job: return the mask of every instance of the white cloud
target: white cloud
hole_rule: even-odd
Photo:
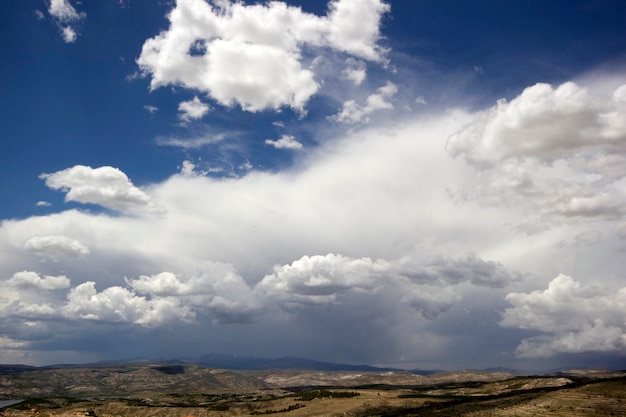
[[[179,117],[183,122],[190,122],[191,120],[200,119],[206,115],[209,112],[210,108],[207,104],[202,102],[196,95],[192,100],[179,103],[178,110],[180,112]]]
[[[143,105],[144,109],[150,113],[153,114],[157,112],[158,112],[158,107],[150,105]]]
[[[6,284],[12,287],[19,288],[36,288],[44,290],[51,290],[64,289],[70,287],[70,280],[65,276],[40,276],[38,273],[30,271],[22,271],[14,274],[10,279],[6,281]]]
[[[500,325],[507,327],[513,327],[540,331],[546,334],[524,339],[518,347],[516,353],[522,357],[549,357],[561,353],[602,352],[624,352],[626,348],[626,323],[624,319],[623,312],[626,307],[626,288],[615,289],[592,285],[583,285],[568,276],[562,274],[552,280],[546,290],[527,293],[509,293],[505,299],[514,306],[505,310]]]
[[[209,3],[203,0],[178,0],[175,7],[168,15],[170,25],[169,29],[146,41],[137,62],[143,73],[151,75],[151,89],[169,85],[179,85],[206,93],[220,104],[227,106],[239,105],[245,110],[254,112],[288,106],[302,113],[307,102],[320,88],[311,68],[306,68],[301,48],[310,46],[321,52],[323,48],[371,61],[384,62],[386,50],[378,45],[380,17],[390,9],[380,0],[334,0],[329,5],[329,14],[324,17],[315,16],[281,2],[251,5],[219,1]]]
[[[88,281],[70,290],[67,297],[67,302],[61,309],[61,313],[65,318],[109,322],[134,323],[149,327],[173,320],[189,321],[193,319],[193,315],[184,307],[179,306],[175,301],[164,299],[151,301],[137,295],[127,289],[116,286],[107,288],[101,292],[96,291],[94,282]]]
[[[71,168],[49,174],[43,174],[39,177],[44,179],[48,187],[66,192],[65,200],[100,205],[107,208],[123,212],[142,212],[157,213],[162,212],[162,208],[157,205],[148,194],[133,185],[126,175],[119,169],[107,166],[100,167],[95,169],[87,166],[78,165]]]
[[[391,99],[397,92],[397,87],[392,82],[388,82],[385,86],[379,88],[376,93],[369,96],[368,97],[365,105],[358,105],[355,100],[350,100],[343,103],[343,106],[340,112],[332,117],[335,121],[346,123],[367,123],[369,120],[369,115],[375,111],[385,109],[393,109],[393,104],[387,100]]]
[[[70,0],[50,0],[48,11],[50,15],[62,22],[69,22],[79,20],[83,17],[83,14],[79,14],[69,1]]]
[[[549,162],[568,157],[585,150],[599,149],[609,153],[620,143],[626,142],[626,124],[620,121],[626,119],[626,107],[621,101],[608,99],[572,82],[567,82],[555,88],[548,84],[537,84],[527,88],[517,97],[509,102],[503,99],[499,100],[496,106],[479,113],[475,120],[449,138],[447,148],[452,156],[461,156],[471,164],[484,168],[507,159],[533,158],[545,162]]]
[[[367,76],[365,63],[362,61],[355,60],[351,58],[345,61],[348,66],[342,72],[344,77],[352,81],[356,86],[361,85]]]
[[[77,38],[77,34],[75,30],[71,27],[70,26],[66,26],[61,28],[61,32],[65,42],[68,43],[73,43],[75,42]]]
[[[500,266],[472,257],[457,260],[440,258],[431,265],[422,266],[416,261],[406,258],[397,261],[375,260],[368,258],[357,259],[335,254],[322,256],[305,256],[286,265],[276,265],[273,272],[253,285],[246,283],[233,265],[219,262],[205,262],[190,276],[165,272],[125,280],[128,288],[115,285],[98,292],[94,281],[87,281],[69,289],[65,300],[52,297],[24,297],[23,293],[16,295],[14,300],[4,306],[3,315],[26,318],[32,323],[53,318],[76,322],[83,320],[107,323],[123,323],[151,327],[177,322],[190,323],[202,316],[208,316],[214,324],[219,325],[256,321],[273,323],[276,319],[277,309],[290,314],[296,325],[299,317],[317,311],[319,306],[330,306],[348,316],[355,303],[366,302],[374,310],[383,311],[389,308],[389,300],[396,300],[398,308],[418,319],[432,320],[463,299],[456,287],[466,282],[480,286],[504,285],[514,277]],[[53,290],[70,288],[68,277],[41,276],[34,272],[18,272],[4,284],[10,288]]]
[[[265,140],[265,144],[272,146],[277,149],[282,149],[301,150],[303,147],[303,145],[295,139],[295,137],[291,135],[283,134],[280,139],[276,140],[271,140],[269,139]]]
[[[76,41],[77,37],[76,29],[78,24],[87,16],[83,12],[79,13],[72,5],[69,0],[50,0],[48,12],[56,22],[66,43],[72,43]]]
[[[184,149],[199,149],[206,146],[218,143],[229,137],[237,136],[237,133],[229,132],[228,134],[224,133],[208,133],[204,135],[190,138],[174,137],[158,137],[156,140],[157,145],[162,146],[167,146],[178,147]]]
[[[481,286],[504,286],[516,278],[500,265],[484,261],[473,256],[457,260],[440,258],[433,262],[422,265],[414,260],[405,258],[395,261],[365,258],[356,259],[336,254],[330,254],[323,256],[305,256],[287,265],[274,266],[274,273],[266,276],[255,286],[254,291],[273,300],[287,310],[317,305],[340,304],[347,299],[355,297],[367,297],[369,306],[378,303],[377,298],[399,297],[398,300],[415,309],[424,317],[432,319],[438,314],[445,311],[463,298],[452,288],[456,285],[466,282]],[[383,297],[383,293],[389,294]]]
[[[478,171],[479,181],[469,180],[456,190],[458,197],[488,205],[524,205],[529,213],[520,229],[539,230],[564,222],[580,222],[592,219],[615,219],[625,215],[626,189],[623,185],[623,179],[626,174],[623,151],[626,140],[626,106],[606,92],[606,88],[593,84],[585,88],[569,81],[556,88],[546,84],[538,84],[528,88],[511,101],[501,100],[494,107],[476,114],[474,120],[448,138],[447,149],[452,156],[463,158]]]
[[[427,104],[427,102],[424,96],[419,96],[415,99],[415,103],[418,104]]]
[[[441,115],[422,115],[414,120],[365,129],[328,142],[303,155],[296,166],[277,172],[251,171],[240,177],[213,178],[194,174],[191,165],[162,182],[153,184],[143,192],[166,209],[162,216],[112,216],[73,210],[0,223],[0,263],[5,271],[38,270],[43,276],[63,275],[97,284],[71,288],[77,292],[71,299],[60,299],[59,291],[0,292],[0,311],[17,326],[9,334],[12,341],[29,340],[29,349],[34,352],[35,336],[18,329],[25,315],[38,324],[36,340],[55,337],[66,326],[81,328],[88,322],[90,335],[75,335],[73,341],[103,336],[114,323],[142,327],[136,349],[166,349],[152,342],[158,337],[162,340],[193,332],[203,349],[277,355],[296,352],[339,360],[342,351],[354,361],[408,360],[457,361],[460,328],[465,346],[483,356],[512,352],[519,343],[518,355],[527,356],[524,344],[533,343],[546,355],[587,350],[620,348],[614,334],[621,325],[599,304],[609,304],[618,291],[596,290],[589,283],[618,278],[623,272],[619,258],[625,242],[618,237],[623,218],[617,208],[625,193],[623,158],[611,147],[611,154],[577,154],[547,163],[534,158],[495,160],[491,169],[480,169],[450,157],[444,146],[448,137],[472,121],[476,115],[454,110]],[[555,276],[558,270],[590,277],[578,287],[589,291],[589,297],[571,291],[574,306],[588,298],[595,307],[579,312],[552,308],[548,301],[535,304],[509,297],[511,307],[502,319],[508,330],[497,327],[506,293],[525,295],[544,285],[539,276]],[[34,236],[70,236],[90,248],[90,256],[33,264],[33,255],[23,250],[23,243]],[[572,337],[557,329],[568,316],[580,317],[581,327],[569,327]],[[81,185],[64,172],[62,185],[69,191]],[[531,329],[544,335],[521,343]],[[606,335],[607,345],[597,342],[597,335]],[[386,344],[370,344],[371,339],[386,340]],[[527,308],[531,315],[517,317]],[[144,208],[141,198],[132,203]]]
[[[46,256],[53,257],[69,256],[72,257],[84,256],[90,253],[88,247],[78,240],[61,235],[53,235],[51,236],[35,236],[26,241],[23,246],[24,250],[41,254]]]
[[[206,312],[211,316],[214,323],[219,324],[252,321],[254,313],[261,308],[263,302],[254,296],[252,290],[245,282],[232,265],[215,262],[204,262],[192,277],[180,277],[172,273],[166,272],[150,276],[143,276],[135,280],[127,280],[128,284],[139,293],[151,295],[153,300],[163,297],[176,298],[184,305],[196,312]]]
[[[389,11],[390,6],[378,0],[337,0],[329,2],[329,12],[327,27],[323,29],[328,30],[327,38],[330,46],[364,59],[375,61],[383,60],[386,50],[377,44],[380,36],[379,27],[381,15]]]
[[[181,174],[184,176],[190,177],[196,175],[197,175],[195,169],[196,169],[196,165],[192,162],[188,160],[184,160],[182,165]]]
[[[38,201],[36,204],[37,207],[50,207],[53,205],[49,202],[45,201]]]

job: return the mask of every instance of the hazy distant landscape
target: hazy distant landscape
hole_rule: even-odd
[[[25,400],[0,409],[2,417],[59,416],[134,416],[196,416],[245,416],[279,414],[289,416],[503,416],[550,415],[573,416],[626,414],[626,371],[571,370],[539,375],[523,374],[504,371],[482,371],[468,370],[452,372],[404,371],[328,363],[295,358],[272,359],[246,358],[224,355],[208,355],[188,362],[206,362],[219,363],[238,370],[221,369],[188,363],[182,360],[152,362],[145,360],[110,362],[82,365],[60,365],[44,367],[17,365],[0,365],[0,400]]]

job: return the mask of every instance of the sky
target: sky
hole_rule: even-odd
[[[292,356],[335,362],[429,369],[477,369],[504,366],[535,371],[563,367],[626,367],[626,3],[620,0],[507,1],[415,0],[246,1],[212,0],[27,0],[3,2],[0,11],[0,362],[42,365],[140,357],[165,358],[195,357],[209,352],[274,358]]]

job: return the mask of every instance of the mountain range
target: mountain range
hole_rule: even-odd
[[[327,362],[295,357],[269,358],[240,356],[229,354],[222,354],[211,353],[194,358],[159,359],[135,358],[103,361],[87,364],[59,364],[41,367],[39,369],[51,368],[86,367],[109,367],[114,365],[135,364],[161,364],[165,366],[190,365],[208,368],[242,371],[247,370],[251,371],[272,370],[302,370],[325,371],[347,371],[380,372],[391,371],[408,372],[418,375],[428,375],[440,372],[442,370],[404,369],[385,367],[378,367],[367,365],[357,365]],[[11,371],[16,372],[38,369],[39,368],[23,365],[0,365],[0,373]]]

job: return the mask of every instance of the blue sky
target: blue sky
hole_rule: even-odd
[[[0,190],[4,196],[0,211],[0,361],[42,364],[139,356],[190,356],[213,352],[268,356],[304,356],[323,360],[431,368],[485,367],[506,364],[532,369],[577,365],[619,366],[626,350],[625,222],[624,218],[626,118],[626,5],[619,1],[404,1],[356,0],[264,2],[119,0],[115,1],[30,0],[3,4],[0,79]]]

